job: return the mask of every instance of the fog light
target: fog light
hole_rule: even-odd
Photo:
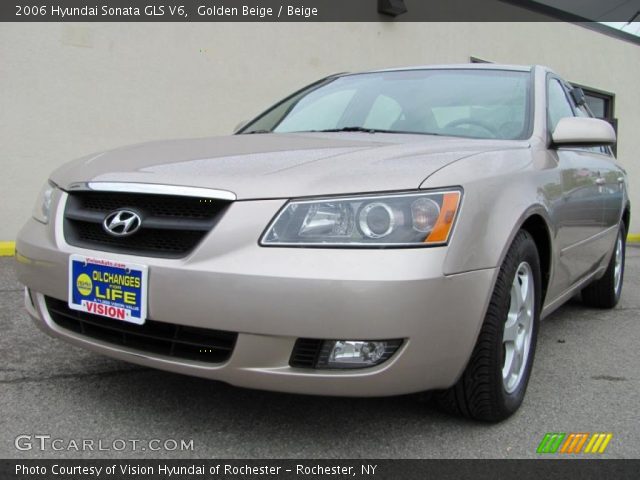
[[[375,366],[389,359],[397,350],[403,341],[399,340],[386,340],[364,341],[338,340],[332,340],[323,342],[322,350],[317,363],[317,368],[361,368]]]

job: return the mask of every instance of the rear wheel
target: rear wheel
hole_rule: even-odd
[[[539,255],[534,240],[528,232],[520,231],[514,240],[500,269],[489,307],[470,361],[458,382],[451,388],[438,394],[437,401],[447,411],[475,419],[496,422],[507,418],[519,408],[523,401],[531,370],[535,351],[540,307],[541,280]]]
[[[603,277],[593,282],[582,290],[582,298],[584,303],[590,307],[603,308],[614,308],[620,299],[624,276],[625,253],[626,245],[626,231],[624,223],[621,223],[611,259]]]

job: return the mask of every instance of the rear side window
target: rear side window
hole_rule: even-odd
[[[555,129],[560,119],[566,117],[573,117],[574,113],[563,86],[557,79],[550,79],[548,87],[548,113],[549,131],[553,132]]]

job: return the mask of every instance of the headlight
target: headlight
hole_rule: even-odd
[[[42,188],[37,198],[37,200],[33,210],[33,218],[42,223],[47,224],[49,220],[50,216],[51,203],[53,194],[55,187],[53,183],[47,182]]]
[[[292,200],[282,209],[267,229],[260,242],[263,246],[347,246],[351,247],[420,246],[442,245],[447,243],[455,221],[462,194],[457,188],[444,191],[438,191],[370,196],[340,197],[311,200]]]

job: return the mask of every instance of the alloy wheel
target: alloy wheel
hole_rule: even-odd
[[[623,265],[623,245],[622,236],[619,234],[616,243],[615,255],[614,272],[614,291],[617,295],[621,286],[622,271]]]
[[[533,272],[528,262],[521,262],[517,269],[511,288],[511,295],[510,305],[503,331],[503,340],[504,362],[502,370],[503,384],[507,393],[512,393],[518,386],[523,378],[530,350],[533,326],[535,298]]]

